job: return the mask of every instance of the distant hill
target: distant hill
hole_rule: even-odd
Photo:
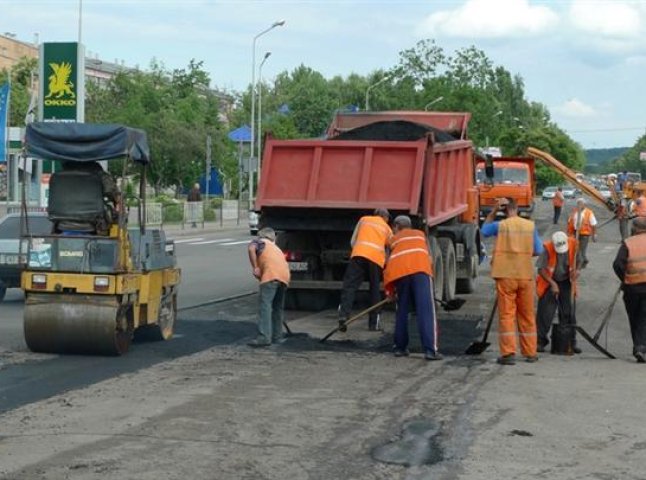
[[[590,166],[594,165],[598,166],[606,164],[616,159],[625,153],[630,147],[620,147],[616,148],[594,149],[583,150],[586,158],[586,164]]]

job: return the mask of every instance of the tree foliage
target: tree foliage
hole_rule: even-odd
[[[209,134],[212,138],[212,152],[213,166],[231,177],[236,176],[237,170],[233,146],[228,142],[223,128],[218,119],[218,99],[209,88],[209,76],[202,68],[202,63],[192,60],[186,69],[167,70],[160,64],[153,60],[149,71],[145,72],[131,70],[119,72],[106,85],[88,84],[86,100],[86,118],[88,122],[109,123],[120,123],[145,130],[148,134],[152,160],[148,179],[156,189],[173,186],[179,190],[194,183],[205,171],[206,151],[206,139]]]

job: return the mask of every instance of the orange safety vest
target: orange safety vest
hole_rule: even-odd
[[[422,231],[414,229],[406,228],[396,233],[392,238],[390,242],[390,254],[384,272],[384,285],[386,286],[405,276],[417,273],[425,273],[431,276],[433,271],[432,260],[428,247],[425,235]]]
[[[369,260],[383,268],[386,258],[386,253],[385,248],[389,240],[392,235],[392,231],[384,219],[379,216],[364,216],[359,221],[357,228],[358,229],[356,239],[351,252],[351,257],[359,256]]]
[[[628,250],[628,256],[626,269],[624,277],[624,283],[630,285],[646,283],[646,234],[642,233],[630,237],[625,240],[625,244]]]
[[[593,230],[590,222],[591,220],[592,212],[589,208],[584,208],[582,212],[582,219],[580,227],[579,235],[587,236],[592,235]],[[575,237],[576,231],[575,220],[577,217],[578,210],[575,208],[572,213],[568,219],[568,234]]]
[[[491,273],[492,278],[534,279],[534,272],[532,260],[533,253],[534,223],[528,220],[516,216],[499,221],[498,232],[493,253]]]
[[[557,253],[552,241],[548,241],[543,243],[548,256],[547,270],[551,278],[553,274],[557,263]],[[572,278],[572,275],[575,270],[576,266],[575,260],[576,244],[577,243],[575,239],[570,237],[568,240],[568,261],[570,277],[574,291],[576,287],[575,282]],[[549,288],[550,284],[539,273],[537,276],[537,293],[539,297],[542,297]]]
[[[266,239],[261,239],[265,246],[258,258],[258,263],[261,273],[260,284],[276,280],[288,285],[290,280],[290,273],[289,266],[281,249],[272,242]]]
[[[643,195],[636,199],[640,202],[635,201],[634,204],[633,213],[638,217],[646,217],[646,199]]]
[[[553,206],[556,207],[562,207],[564,204],[564,197],[562,193],[558,191],[557,191],[553,199]]]

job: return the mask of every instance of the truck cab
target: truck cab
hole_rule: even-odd
[[[478,187],[480,208],[480,217],[482,222],[494,207],[497,199],[503,197],[515,199],[518,205],[519,215],[525,218],[530,218],[534,210],[535,178],[534,159],[522,157],[499,157],[493,159],[494,174],[492,178],[486,177],[485,160],[478,160],[476,167],[476,182]],[[500,215],[504,215],[501,211]]]

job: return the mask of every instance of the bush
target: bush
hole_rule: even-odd
[[[162,207],[162,219],[163,223],[180,223],[183,219],[183,208],[182,204],[170,204]]]
[[[211,208],[206,208],[204,212],[204,217],[205,221],[215,221],[216,219],[216,213],[215,209]]]

